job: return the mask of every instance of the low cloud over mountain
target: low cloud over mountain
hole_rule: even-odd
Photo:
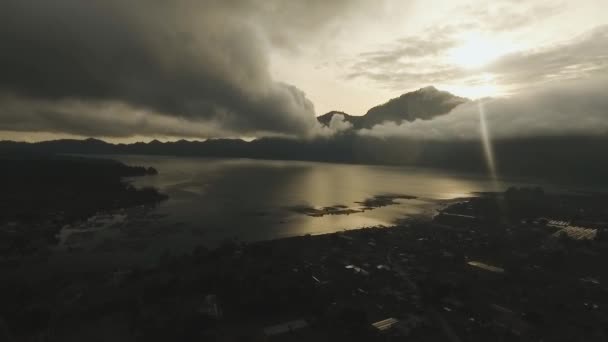
[[[364,116],[354,116],[339,112],[329,112],[317,118],[323,125],[331,127],[330,123],[336,115],[340,115],[344,117],[344,121],[351,123],[355,129],[371,128],[377,125],[388,123],[393,123],[398,124],[402,122],[411,122],[417,120],[431,120],[437,116],[446,114],[459,105],[467,102],[470,100],[459,97],[444,91],[440,91],[432,86],[429,86],[416,91],[407,93],[392,99],[385,103],[371,108]]]
[[[362,135],[378,137],[398,137],[429,140],[472,140],[480,138],[480,113],[484,113],[491,138],[497,139],[562,136],[591,136],[608,134],[608,98],[604,89],[608,89],[608,77],[573,81],[547,86],[506,98],[486,99],[462,104],[446,115],[439,116],[432,120],[423,120],[395,122],[385,122],[370,129],[363,129],[358,133]]]

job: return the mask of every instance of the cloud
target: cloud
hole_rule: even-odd
[[[121,102],[104,101],[100,102],[85,101],[69,99],[65,100],[24,100],[18,97],[5,96],[0,98],[1,108],[0,131],[63,133],[82,136],[102,136],[116,138],[121,138],[138,135],[151,136],[186,137],[203,137],[236,136],[235,132],[224,129],[221,123],[209,120],[205,121],[198,121],[167,115],[163,115],[146,109],[132,107]]]
[[[522,51],[506,55],[484,67],[480,71],[495,74],[498,82],[515,85],[520,87],[523,85],[540,84],[551,81],[560,81],[587,77],[608,72],[608,24],[593,29],[579,36],[552,46],[545,47],[530,51]]]
[[[351,64],[346,74],[346,79],[368,79],[389,90],[401,91],[429,84],[440,85],[448,85],[456,87],[490,85],[499,87],[505,93],[512,93],[525,88],[542,85],[548,82],[589,77],[591,74],[608,73],[608,25],[596,27],[573,38],[531,49],[508,51],[482,66],[466,68],[449,59],[453,50],[466,43],[466,32],[487,27],[492,17],[485,9],[482,14],[478,14],[482,23],[464,23],[457,25],[448,24],[428,29],[420,35],[403,37],[393,44],[360,54]],[[527,16],[523,19],[516,16],[502,15],[502,20],[507,22],[532,20]],[[490,46],[479,46],[478,49],[501,50],[502,43],[489,41]],[[537,11],[557,12],[559,7],[548,7]],[[494,22],[498,27],[509,24]],[[475,53],[471,48],[470,54]]]
[[[329,36],[335,36],[337,32],[343,30],[345,20],[358,18],[363,14],[368,15],[378,12],[388,0],[383,0],[371,2],[366,0],[319,0],[297,1],[271,0],[242,0],[237,2],[240,11],[244,16],[248,16],[258,23],[269,39],[273,46],[289,50],[300,50],[311,44],[319,44],[319,40],[327,41]]]
[[[422,35],[402,37],[394,43],[374,51],[365,52],[359,55],[357,59],[351,66],[351,71],[346,75],[346,79],[367,78],[387,87],[400,90],[404,89],[404,82],[409,86],[415,86],[439,82],[449,79],[457,78],[463,76],[464,70],[441,61],[441,57],[458,44],[458,39],[453,36],[450,28],[431,28]]]
[[[484,2],[481,4],[470,4],[454,10],[470,18],[469,26],[474,26],[480,30],[497,32],[512,31],[535,23],[540,20],[544,20],[561,13],[566,10],[565,4],[559,1],[536,1],[532,2],[519,0],[504,0],[500,1]]]
[[[343,114],[336,113],[332,115],[328,125],[320,125],[314,132],[312,136],[313,139],[325,138],[329,138],[337,136],[340,132],[348,132],[353,128],[353,124],[347,120]]]
[[[352,123],[348,122],[343,114],[334,114],[331,119],[328,126],[330,129],[336,132],[345,131],[350,129],[353,127]]]
[[[608,77],[564,82],[506,98],[489,99],[472,102],[457,107],[448,114],[429,121],[418,120],[410,123],[404,121],[400,124],[390,123],[375,126],[371,129],[361,130],[358,134],[382,138],[387,137],[398,137],[431,140],[475,140],[480,138],[480,112],[484,112],[490,136],[494,139],[547,136],[587,136],[608,134],[608,98],[605,91],[608,87]]]
[[[192,137],[231,136],[313,136],[320,134],[313,104],[300,89],[272,77],[270,69],[276,55],[288,51],[307,56],[320,63],[331,63],[338,73],[344,68],[343,55],[364,49],[356,44],[363,32],[386,32],[386,39],[397,32],[384,28],[394,23],[414,20],[417,14],[409,11],[417,1],[313,0],[304,2],[276,0],[53,0],[5,0],[0,2],[0,128],[24,132],[28,129],[82,135],[123,137],[147,134]],[[530,3],[518,0],[503,0],[490,3],[478,1],[449,12],[450,20],[441,21],[421,34],[410,34],[388,45],[361,54],[350,64],[347,79],[366,79],[390,90],[387,96],[430,84],[483,86],[490,74],[493,81],[517,90],[527,86],[579,78],[607,72],[608,28],[602,27],[562,43],[506,55],[481,68],[470,70],[451,64],[443,57],[463,42],[460,33],[475,30],[498,32],[516,31],[564,10],[563,6],[550,1]],[[310,80],[315,77],[303,71],[298,83],[312,89],[325,89]],[[364,91],[370,97],[374,90],[369,88]]]
[[[305,7],[278,1],[261,1],[179,0],[173,1],[115,0],[91,1],[69,0],[5,0],[0,3],[0,94],[6,102],[0,102],[0,127],[36,127],[36,129],[95,135],[100,134],[123,135],[138,131],[132,123],[140,121],[149,123],[141,130],[158,133],[173,130],[197,136],[227,131],[236,134],[272,134],[305,135],[316,128],[313,105],[298,88],[272,79],[269,70],[268,51],[271,45],[289,41],[288,35],[304,37],[305,22],[317,24],[320,30],[332,17],[352,6],[345,0],[333,2],[330,7],[317,0]],[[24,112],[20,117],[14,111],[17,101]],[[109,108],[118,111],[109,115]],[[76,107],[83,112],[75,113]]]

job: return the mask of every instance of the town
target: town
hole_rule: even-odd
[[[3,283],[3,326],[6,335],[16,341],[38,338],[49,340],[135,340],[160,341],[169,339],[235,341],[297,341],[320,340],[389,341],[407,338],[418,341],[604,341],[608,335],[608,271],[600,261],[608,257],[606,234],[608,215],[602,204],[607,198],[600,194],[545,194],[542,189],[512,188],[503,193],[489,193],[446,203],[432,219],[406,219],[392,227],[374,227],[331,234],[248,243],[229,240],[213,250],[201,246],[186,256],[164,255],[153,268],[122,269],[102,274],[56,274],[43,285],[14,278]]]

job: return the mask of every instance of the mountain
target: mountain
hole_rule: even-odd
[[[112,144],[97,140],[60,140],[35,143],[20,143],[0,141],[0,164],[8,157],[51,154],[112,155],[158,155],[287,160],[295,160],[367,164],[404,165],[487,174],[487,165],[482,144],[480,140],[460,141],[438,141],[397,138],[378,139],[347,131],[330,137],[314,139],[261,138],[249,142],[237,139],[212,139],[204,141],[194,141],[158,142],[126,144]],[[608,159],[600,156],[597,152],[608,150],[608,136],[570,136],[564,137],[513,138],[493,141],[497,169],[500,176],[529,177],[541,179],[545,182],[588,184],[608,186]]]
[[[269,159],[284,160],[300,160],[347,163],[401,165],[408,165],[487,174],[487,165],[481,140],[461,140],[439,141],[421,139],[393,138],[376,138],[360,134],[354,130],[346,130],[333,135],[311,139],[263,138],[247,141],[236,139],[211,139],[204,141],[190,141],[184,140],[163,143],[155,140],[148,143],[112,144],[96,139],[76,140],[60,140],[35,143],[19,143],[0,140],[0,159],[17,156],[32,156],[48,154],[71,154],[98,155],[127,154]],[[560,136],[506,138],[493,141],[496,168],[501,176],[533,177],[547,181],[554,180],[608,185],[608,158],[601,158],[599,151],[608,150],[608,135],[596,136]],[[371,109],[363,116],[353,116],[340,112],[331,112],[317,118],[322,124],[329,125],[334,115],[340,114],[357,129],[368,128],[386,121],[393,122],[428,120],[447,113],[457,106],[470,100],[430,87],[426,87],[403,95]]]
[[[373,107],[364,116],[354,116],[338,111],[333,111],[320,116],[316,119],[323,125],[328,126],[334,114],[339,114],[343,115],[346,121],[351,123],[354,129],[370,128],[376,125],[388,122],[401,123],[402,121],[429,120],[437,116],[446,114],[459,105],[468,102],[468,99],[456,96],[448,92],[439,90],[432,86],[429,86],[412,92],[406,93],[383,104]]]
[[[344,118],[344,120],[356,126],[358,125],[358,121],[363,117],[359,116],[354,116],[341,111],[332,111],[317,117],[317,119],[322,125],[327,126],[328,126],[329,128],[332,117],[336,114],[342,115]]]

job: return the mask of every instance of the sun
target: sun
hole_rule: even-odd
[[[452,49],[448,55],[448,60],[454,64],[467,69],[473,69],[480,68],[490,63],[511,50],[511,47],[506,44],[502,43],[495,39],[491,39],[480,34],[469,34],[462,38],[462,44]]]

